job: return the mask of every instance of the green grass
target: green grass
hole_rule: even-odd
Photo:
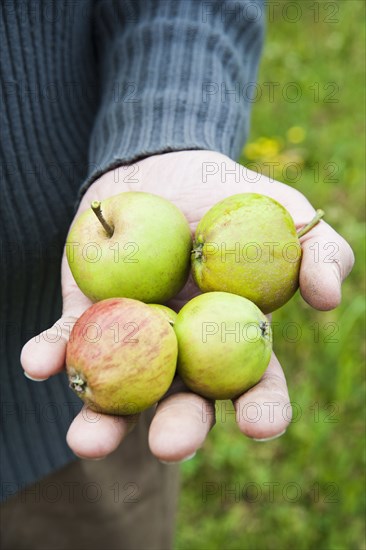
[[[336,550],[365,548],[364,533],[365,502],[364,497],[364,361],[365,355],[364,332],[364,201],[364,95],[364,2],[357,0],[337,1],[338,13],[332,16],[324,1],[319,3],[319,22],[315,22],[310,6],[314,2],[299,2],[304,16],[296,23],[288,23],[280,16],[268,24],[267,39],[257,82],[279,82],[273,103],[268,100],[268,93],[253,105],[250,137],[241,159],[242,164],[256,162],[265,170],[265,163],[276,162],[276,177],[301,190],[315,206],[326,209],[326,220],[352,244],[356,257],[355,269],[344,285],[342,306],[331,312],[323,313],[312,310],[297,296],[273,317],[281,326],[276,338],[275,348],[286,373],[292,400],[295,404],[295,420],[281,439],[266,443],[257,443],[240,436],[228,404],[218,403],[218,422],[195,459],[182,465],[182,489],[175,546],[176,550],[257,549]],[[295,345],[281,336],[281,330],[288,321],[294,321],[302,327],[301,337]],[[281,92],[289,82],[296,82],[302,91],[301,100],[293,103],[284,100]],[[283,167],[294,161],[302,167],[299,180],[291,168],[284,172]],[[327,17],[339,20],[335,22],[323,21]]]

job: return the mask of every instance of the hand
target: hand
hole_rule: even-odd
[[[124,191],[142,191],[158,194],[175,203],[186,216],[194,233],[197,224],[208,209],[223,198],[237,193],[255,192],[270,196],[285,206],[292,216],[298,228],[302,227],[313,217],[315,210],[301,193],[288,186],[251,172],[225,156],[211,151],[183,151],[150,157],[128,167],[121,167],[105,174],[92,184],[82,199],[77,215],[88,208],[93,200],[102,200]],[[179,461],[193,454],[203,443],[214,422],[214,404],[184,388],[180,380],[176,378],[166,397],[159,403],[150,428],[149,443],[153,454],[163,461]],[[325,310],[335,308],[341,301],[341,283],[350,272],[354,261],[352,249],[326,222],[322,221],[301,239],[303,254],[300,275],[300,290],[303,297],[314,309]],[[245,435],[258,439],[274,438],[285,431],[290,420],[290,404],[285,378],[279,362],[273,353],[269,366],[259,383],[234,401],[238,426]],[[24,370],[33,378],[48,378],[64,369],[66,346],[69,334],[67,328],[92,304],[77,287],[64,256],[62,267],[63,316],[53,327],[65,327],[62,339],[52,344],[49,339],[30,340],[23,348],[21,359]],[[103,457],[115,450],[131,428],[131,419],[101,415],[99,422],[88,422],[87,415],[80,413],[71,424],[67,437],[68,444],[78,456],[89,458]],[[177,310],[199,292],[191,277],[185,287],[169,305]],[[258,422],[251,422],[245,411],[251,402],[263,411]],[[325,245],[331,242],[337,251],[331,264],[323,261],[329,253]],[[314,256],[313,243],[318,243],[319,259]],[[277,404],[271,410],[270,403]]]

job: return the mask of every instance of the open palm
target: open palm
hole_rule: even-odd
[[[124,191],[143,191],[160,195],[176,204],[188,219],[193,234],[198,223],[207,210],[221,199],[237,193],[256,192],[270,196],[285,206],[291,214],[298,228],[306,224],[314,215],[314,209],[303,195],[290,187],[245,169],[224,155],[210,151],[183,151],[150,157],[130,166],[122,167],[106,173],[90,186],[83,197],[77,215],[88,208],[93,200],[103,200]],[[215,419],[213,403],[187,390],[177,377],[166,396],[158,405],[150,427],[149,442],[153,454],[165,461],[179,461],[191,455],[201,446]],[[341,298],[341,283],[351,270],[353,263],[353,253],[347,242],[326,223],[322,221],[301,239],[303,254],[300,276],[300,290],[304,299],[316,309],[327,310],[337,306]],[[285,378],[278,360],[273,354],[269,365],[260,382],[234,402],[238,426],[245,435],[258,439],[272,438],[284,432],[291,418],[289,398]],[[43,379],[58,373],[64,368],[66,348],[71,326],[91,304],[76,285],[64,256],[62,263],[63,316],[55,325],[53,330],[63,330],[63,338],[51,343],[50,336],[52,329],[48,330],[48,338],[32,339],[24,346],[21,359],[24,370],[32,378]],[[103,457],[114,451],[138,419],[100,415],[99,422],[89,421],[85,407],[71,424],[67,438],[69,445],[77,455],[87,458]],[[191,277],[184,288],[168,305],[177,310],[199,292]],[[260,414],[249,414],[252,404]]]

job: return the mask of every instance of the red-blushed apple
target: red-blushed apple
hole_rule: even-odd
[[[80,398],[94,410],[109,414],[120,415],[135,414],[153,405],[165,394],[172,382],[176,369],[178,345],[175,333],[167,317],[152,307],[136,300],[124,298],[111,298],[92,305],[78,320],[74,326],[67,346],[66,365],[70,386]]]

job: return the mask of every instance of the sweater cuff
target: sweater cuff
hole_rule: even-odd
[[[248,10],[240,12],[241,17],[222,17],[222,10],[213,10],[214,3],[184,0],[172,2],[155,1],[145,3],[142,11],[126,22],[121,13],[111,9],[111,4],[102,3],[97,36],[101,90],[101,103],[91,139],[89,158],[91,170],[82,188],[82,193],[96,179],[107,171],[123,164],[128,164],[149,156],[172,151],[205,149],[221,152],[232,158],[238,157],[246,138],[258,63],[262,44],[264,12],[258,10],[255,17]],[[209,13],[204,4],[212,4]],[[141,8],[138,1],[132,5]]]

